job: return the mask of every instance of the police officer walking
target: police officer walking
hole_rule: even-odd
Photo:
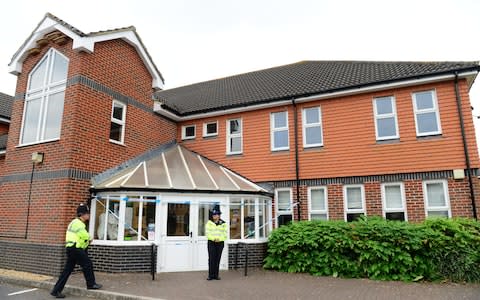
[[[227,238],[227,230],[228,230],[226,222],[219,218],[221,213],[219,209],[214,208],[212,212],[212,216],[210,220],[205,224],[205,230],[208,241],[209,268],[209,272],[207,280],[220,280],[219,273],[219,269],[220,261],[222,253],[224,246],[224,242]]]
[[[83,273],[86,280],[87,289],[99,289],[103,286],[96,283],[93,269],[93,265],[86,250],[89,244],[90,238],[88,231],[86,229],[86,223],[90,217],[89,207],[81,203],[77,209],[77,218],[71,221],[66,232],[66,246],[67,260],[64,268],[60,276],[51,293],[51,295],[57,298],[65,298],[65,295],[61,293],[70,275],[74,269],[76,264],[79,264],[82,268]]]

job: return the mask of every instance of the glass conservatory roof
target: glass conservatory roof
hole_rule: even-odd
[[[210,160],[177,144],[172,144],[151,155],[145,159],[136,161],[126,168],[116,171],[110,171],[105,179],[105,173],[102,179],[93,179],[94,183],[92,187],[95,190],[113,190],[144,189],[192,191],[219,192],[226,192],[269,193],[267,190],[226,168],[221,165]]]

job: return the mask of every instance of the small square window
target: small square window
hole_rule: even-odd
[[[215,122],[204,123],[203,126],[203,135],[204,137],[217,136],[218,134],[218,122],[215,121]]]
[[[194,125],[188,125],[186,126],[182,126],[182,140],[193,139],[194,139],[196,135],[195,136],[196,126]]]

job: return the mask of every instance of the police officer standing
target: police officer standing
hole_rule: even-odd
[[[206,223],[205,228],[206,234],[208,241],[209,267],[209,274],[207,280],[220,280],[219,273],[219,269],[220,261],[222,253],[224,246],[224,242],[227,238],[227,230],[228,230],[226,222],[219,218],[221,213],[218,208],[214,208],[212,212],[212,216],[210,220]]]
[[[74,269],[76,264],[79,264],[82,268],[88,289],[100,289],[102,286],[96,283],[93,269],[93,265],[86,250],[89,244],[90,238],[88,231],[86,229],[86,223],[90,217],[89,207],[81,203],[77,209],[77,218],[71,221],[66,232],[66,246],[67,260],[64,269],[61,274],[51,293],[51,295],[57,298],[65,298],[65,295],[61,293],[70,275]]]

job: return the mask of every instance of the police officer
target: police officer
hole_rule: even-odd
[[[214,208],[212,212],[212,216],[210,220],[206,223],[205,228],[206,234],[208,241],[209,267],[209,272],[207,280],[220,280],[219,273],[219,269],[220,261],[222,253],[224,246],[224,242],[227,238],[227,226],[226,222],[219,218],[221,213],[218,208]]]
[[[71,221],[66,232],[66,246],[67,260],[64,269],[61,274],[51,293],[51,295],[57,298],[65,298],[65,295],[61,293],[70,275],[74,269],[76,264],[79,264],[82,268],[88,289],[99,289],[103,286],[96,283],[93,269],[93,265],[86,250],[89,244],[90,238],[88,231],[86,229],[86,223],[90,217],[89,207],[81,203],[77,209],[77,218]]]

